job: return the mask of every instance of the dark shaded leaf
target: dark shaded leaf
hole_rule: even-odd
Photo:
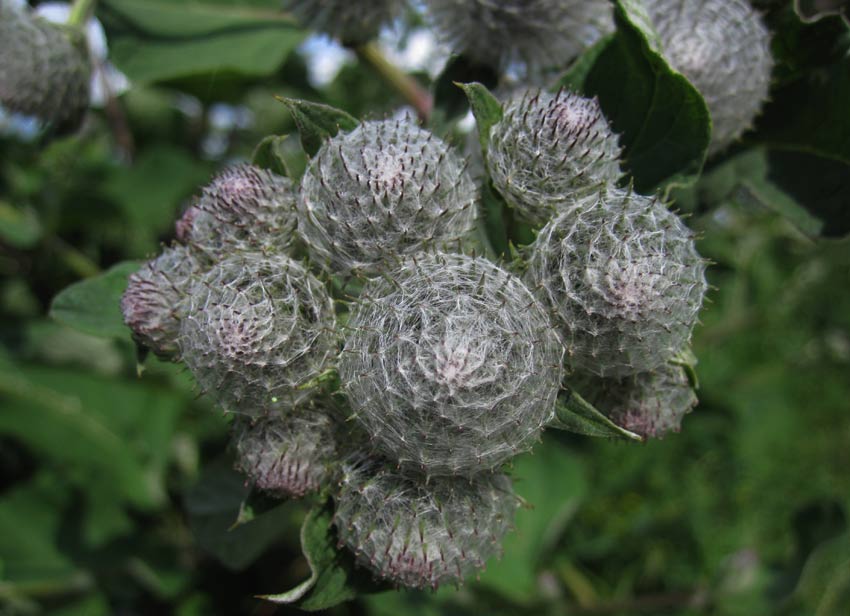
[[[336,536],[332,526],[333,512],[331,504],[327,502],[312,509],[305,518],[301,531],[302,550],[310,566],[311,576],[293,589],[284,593],[264,595],[260,598],[277,603],[296,604],[299,608],[309,611],[323,610],[363,594],[377,592],[386,589],[386,585],[378,585],[365,570],[355,568],[353,555],[343,548],[337,548]]]
[[[297,512],[297,505],[288,502],[263,512],[246,516],[242,506],[251,492],[244,476],[233,470],[231,460],[219,460],[206,468],[198,482],[187,494],[185,501],[193,533],[199,544],[211,553],[227,568],[236,571],[246,568],[289,531],[293,515]]]
[[[464,56],[454,56],[446,65],[434,84],[434,101],[435,109],[442,111],[445,120],[449,121],[462,115],[467,111],[469,103],[467,96],[464,96],[458,88],[457,84],[469,84],[476,82],[487,88],[495,88],[498,84],[498,75],[492,67],[477,64],[472,62]]]
[[[588,71],[587,62],[580,60],[562,79],[560,85],[576,88],[586,96],[596,96],[614,130],[621,135],[620,141],[624,148],[624,165],[634,178],[635,188],[641,192],[648,192],[662,184],[684,184],[690,182],[701,170],[710,139],[711,128],[709,112],[700,94],[682,75],[672,70],[659,53],[645,15],[633,7],[633,3],[620,1],[616,9],[617,34],[601,48],[595,47],[587,52],[594,60]]]

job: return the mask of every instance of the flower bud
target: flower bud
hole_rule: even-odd
[[[131,329],[137,343],[149,349],[161,358],[177,360],[179,355],[178,342],[181,318],[185,315],[188,295],[195,280],[201,277],[205,266],[184,246],[177,245],[172,247],[166,247],[161,255],[145,264],[136,272],[129,277],[128,285],[121,299],[121,308],[125,322]]]
[[[51,23],[32,14],[29,9],[19,9],[6,0],[0,0],[0,103],[11,111],[35,116],[61,130],[76,128],[89,104],[89,94],[91,65],[82,35],[69,28]]]
[[[608,0],[426,0],[426,7],[436,30],[453,52],[465,55],[476,62],[504,69],[513,63],[519,62],[533,68],[559,68],[613,29],[612,9]]]
[[[276,414],[260,419],[237,418],[234,424],[234,439],[237,456],[237,468],[246,475],[253,486],[273,496],[280,498],[299,498],[310,492],[316,492],[328,480],[337,449],[334,421],[331,415],[318,408],[306,407],[293,410],[283,415]]]
[[[584,398],[621,427],[647,438],[659,438],[670,432],[679,432],[683,417],[697,405],[697,398],[684,370],[681,366],[664,363],[652,372],[644,372],[618,379],[605,379],[597,377],[577,376],[569,381]]]
[[[700,91],[709,109],[713,126],[710,153],[716,153],[729,145],[750,127],[767,99],[773,62],[770,51],[770,34],[759,16],[745,0],[643,0],[661,40],[663,54],[674,69],[680,72]]]
[[[476,189],[466,170],[465,164],[444,142],[407,120],[366,121],[350,133],[340,134],[326,142],[313,159],[303,178],[298,203],[299,231],[316,259],[327,263],[333,271],[375,273],[398,261],[405,256],[431,246],[443,247],[458,242],[472,231],[476,214]]]
[[[284,5],[285,9],[291,11],[305,26],[328,34],[347,44],[364,44],[377,36],[382,26],[390,23],[401,14],[404,7],[403,0],[285,0]]]
[[[562,373],[563,348],[541,306],[519,279],[483,258],[424,254],[407,261],[386,276],[369,282],[352,311],[340,364],[341,385],[358,419],[381,453],[406,468],[429,475],[471,475],[494,469],[518,453],[528,450],[552,415]]]
[[[483,568],[488,558],[501,553],[501,542],[512,526],[518,502],[507,476],[484,473],[471,480],[451,477],[435,478],[428,482],[408,477],[388,465],[376,461],[344,464],[334,520],[341,543],[354,552],[358,561],[380,578],[402,586],[420,588],[460,583],[471,574]]]
[[[228,168],[216,177],[203,191],[201,198],[187,210],[176,225],[178,239],[214,257],[227,255],[240,251],[253,251],[269,253],[283,252],[292,244],[296,224],[295,207],[295,194],[291,180],[250,164],[239,164]]]
[[[689,341],[706,289],[705,262],[697,253],[692,234],[678,217],[669,211],[662,200],[612,188],[576,200],[573,207],[543,227],[533,245],[526,281],[542,301],[556,315],[567,351],[567,363],[571,369],[608,377],[619,377],[651,370],[668,360]]]
[[[522,217],[532,223],[543,224],[583,193],[598,189],[599,183],[616,183],[622,176],[619,160],[621,152],[617,135],[613,132],[604,116],[597,100],[584,98],[572,93],[562,91],[556,94],[540,92],[525,95],[506,104],[502,120],[491,127],[487,158],[487,166],[494,186]]]
[[[179,341],[182,357],[203,390],[214,396],[225,411],[255,416],[290,407],[307,400],[314,390],[307,385],[330,366],[336,354],[335,316],[332,302],[324,286],[298,263],[282,255],[266,256],[248,253],[229,257],[217,263],[194,285],[190,296],[186,319],[182,320]]]

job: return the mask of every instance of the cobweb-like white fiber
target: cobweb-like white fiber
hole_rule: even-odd
[[[519,452],[528,450],[552,415],[562,373],[563,348],[543,309],[519,279],[485,259],[457,255],[423,254],[367,285],[352,312],[340,365],[341,384],[357,417],[381,452],[405,467],[433,475],[470,475],[495,468]]]
[[[471,480],[451,477],[433,479],[427,483],[407,476],[385,463],[361,460],[344,464],[334,519],[341,542],[355,553],[358,562],[371,570],[376,576],[407,587],[421,588],[461,582],[472,573],[483,568],[488,558],[501,553],[501,540],[511,528],[519,502],[513,493],[510,480],[504,475],[482,474]]]

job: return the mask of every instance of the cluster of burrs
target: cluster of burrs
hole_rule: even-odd
[[[749,129],[768,97],[773,60],[770,51],[770,35],[760,16],[746,0],[638,0],[629,6],[632,11],[646,10],[647,23],[655,29],[653,41],[672,68],[682,73],[699,91],[705,100],[713,122],[710,155],[722,151]],[[613,5],[609,0],[423,0],[426,22],[432,26],[437,37],[454,53],[463,55],[473,62],[504,72],[512,70],[532,79],[548,71],[562,69],[589,47],[614,30]],[[405,0],[288,0],[284,3],[309,27],[325,32],[347,43],[361,43],[377,36],[381,26],[389,24],[401,14]],[[541,176],[557,167],[558,160],[542,160],[524,174]],[[526,133],[518,130],[517,135],[505,134],[504,139],[523,138]],[[530,202],[534,196],[515,197]],[[498,164],[493,164],[492,173],[498,173]],[[518,129],[534,129],[517,123]],[[588,165],[586,158],[576,164]],[[517,113],[516,109],[509,109],[505,113]]]
[[[688,346],[706,290],[705,263],[696,251],[693,234],[658,196],[648,197],[619,186],[623,183],[618,139],[603,114],[597,101],[564,91],[553,94],[542,92],[527,93],[504,103],[502,119],[490,128],[486,164],[493,186],[522,219],[539,228],[535,241],[527,248],[524,281],[549,313],[564,345],[568,385],[620,425],[644,437],[654,437],[679,428],[682,417],[697,403],[684,368],[673,363]]]
[[[608,0],[425,0],[421,2],[402,0],[284,0],[284,7],[291,11],[306,26],[328,34],[347,44],[361,44],[375,37],[382,26],[389,25],[402,13],[405,6],[425,9],[425,21],[433,27],[438,37],[453,53],[466,55],[473,62],[499,69],[522,67],[531,71],[562,67],[613,29],[612,5]]]
[[[91,65],[83,34],[76,29],[51,23],[35,14],[27,7],[20,8],[9,0],[0,0],[0,104],[10,111],[36,117],[58,131],[76,128],[89,104],[89,88]]]
[[[551,418],[562,375],[563,349],[546,313],[519,278],[484,258],[464,255],[476,225],[478,194],[464,162],[446,143],[407,120],[370,121],[326,141],[311,161],[296,189],[291,180],[246,163],[229,168],[213,180],[176,223],[177,242],[130,277],[121,308],[137,342],[162,358],[184,362],[200,385],[225,411],[234,414],[233,439],[238,465],[255,487],[277,497],[295,498],[317,491],[332,495],[336,503],[335,523],[340,541],[378,576],[404,586],[427,587],[461,581],[498,553],[519,502],[500,466],[513,455],[528,449]]]
[[[236,165],[215,178],[177,223],[177,243],[132,276],[121,307],[138,343],[163,358],[184,362],[204,392],[235,417],[232,434],[238,465],[255,487],[277,497],[332,496],[335,506],[334,522],[339,542],[379,578],[408,587],[430,587],[463,581],[498,553],[519,502],[504,468],[515,455],[528,451],[555,417],[561,390],[579,395],[624,428],[645,438],[678,430],[683,416],[695,406],[689,343],[706,290],[705,261],[697,254],[693,234],[660,197],[637,194],[625,183],[619,142],[596,101],[574,94],[536,92],[504,102],[501,119],[485,135],[488,180],[519,217],[537,228],[536,239],[505,264],[483,257],[478,191],[463,161],[448,144],[408,120],[367,121],[325,140],[298,182],[248,164]],[[510,2],[429,3],[474,11],[476,26],[510,18],[558,23],[534,12],[560,3],[530,2],[528,14]],[[330,1],[308,18],[328,18],[345,10]]]

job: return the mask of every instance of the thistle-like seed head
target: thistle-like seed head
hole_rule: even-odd
[[[342,387],[360,423],[382,453],[410,470],[432,475],[471,475],[495,468],[516,454],[529,449],[552,416],[562,374],[563,348],[545,313],[519,279],[485,259],[456,255],[425,254],[407,261],[386,276],[369,282],[352,312],[340,365]]]
[[[283,255],[263,255],[246,253],[231,256],[217,263],[193,286],[186,318],[181,323],[180,346],[182,357],[203,390],[212,394],[226,411],[255,416],[290,407],[307,400],[314,390],[306,385],[331,366],[336,354],[335,316],[332,302],[324,286],[298,263]]]
[[[127,288],[121,298],[121,307],[125,323],[130,327],[137,343],[149,349],[161,358],[175,360],[179,358],[178,340],[181,320],[185,315],[189,293],[194,282],[201,277],[205,267],[190,250],[183,246],[177,245],[172,247],[166,247],[161,255],[145,264],[135,273],[130,276]]]
[[[250,164],[237,164],[225,170],[203,189],[202,196],[184,214],[176,224],[177,239],[214,257],[224,256],[239,251],[254,251],[268,253],[279,253],[285,251],[292,243],[297,222],[295,214],[295,193],[291,180]]]
[[[284,8],[290,11],[307,27],[329,34],[346,44],[362,44],[376,37],[383,25],[390,23],[403,12],[404,0],[285,0]]]
[[[488,558],[501,553],[501,542],[512,526],[518,502],[512,491],[510,480],[504,475],[481,474],[471,480],[453,477],[437,478],[427,482],[406,476],[385,463],[362,460],[344,463],[339,493],[336,498],[335,522],[341,542],[355,553],[358,562],[370,569],[376,576],[406,587],[421,588],[460,583],[469,575],[483,568]]]
[[[652,370],[670,358],[689,341],[706,290],[705,263],[696,251],[692,233],[659,199],[611,188],[577,200],[571,209],[560,215],[542,229],[533,245],[526,281],[542,301],[556,314],[566,347],[568,365],[573,369],[602,376],[619,377]]]
[[[597,101],[564,91],[557,94],[539,92],[527,94],[506,104],[502,120],[491,127],[487,158],[487,165],[493,184],[509,204],[516,208],[522,217],[533,223],[544,224],[575,198],[588,191],[597,190],[600,183],[615,183],[622,175],[619,160],[621,152],[617,135],[613,133]]]
[[[653,371],[640,373],[620,379],[607,379],[596,377],[575,375],[569,382],[584,398],[620,426],[647,438],[659,438],[670,432],[679,432],[683,416],[690,412],[697,404],[697,398],[684,370],[681,366],[665,363]]]
[[[336,433],[333,416],[322,409],[307,406],[284,414],[274,414],[260,419],[238,418],[234,423],[233,430],[238,469],[245,474],[252,485],[261,490],[279,498],[299,498],[310,492],[316,491],[329,479],[332,465],[337,454]]]
[[[435,29],[453,52],[464,54],[474,61],[503,69],[514,63],[521,63],[532,69],[540,68],[563,67],[566,63],[613,29],[612,9],[608,0],[426,0],[425,4]]]
[[[702,94],[710,112],[713,125],[710,153],[716,153],[732,143],[749,128],[767,98],[773,62],[770,50],[770,35],[761,18],[745,0],[643,0],[662,42],[662,51],[672,67],[682,73]]]
[[[399,261],[403,257],[429,246],[447,246],[468,236],[473,227],[476,214],[476,189],[466,170],[465,163],[441,140],[407,120],[366,121],[349,133],[339,135],[325,143],[313,159],[303,178],[298,203],[299,231],[316,259],[338,272],[376,273]]]
[[[34,15],[27,9],[18,9],[5,0],[0,0],[0,103],[12,111],[35,116],[60,130],[76,128],[89,104],[91,64],[84,43],[76,40],[77,34],[70,29],[54,24]]]

